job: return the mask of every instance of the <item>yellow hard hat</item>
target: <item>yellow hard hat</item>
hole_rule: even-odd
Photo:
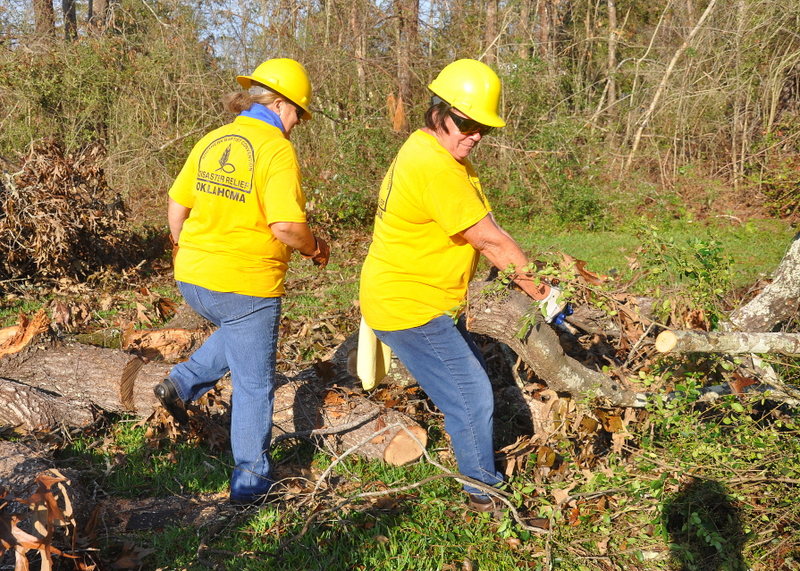
[[[507,124],[498,113],[498,109],[501,90],[501,83],[499,77],[490,67],[483,63],[472,59],[461,59],[447,65],[428,86],[433,93],[449,104],[477,122],[493,127],[503,127]]]
[[[311,84],[305,69],[299,62],[288,58],[277,58],[268,60],[259,65],[250,76],[237,76],[238,83],[245,89],[249,89],[254,81],[264,85],[273,91],[287,98],[293,103],[299,106],[305,111],[303,118],[307,120],[311,119],[310,104],[312,91]]]

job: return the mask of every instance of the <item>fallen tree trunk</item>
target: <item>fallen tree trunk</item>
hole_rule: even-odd
[[[800,308],[800,232],[794,238],[773,276],[772,282],[768,285],[755,297],[749,302],[731,313],[729,328],[742,331],[761,332],[769,331],[774,328],[776,324],[786,321],[796,314]]]
[[[90,403],[63,398],[12,380],[0,378],[0,400],[3,404],[0,408],[0,426],[9,426],[29,432],[39,430],[45,430],[64,424],[67,419],[71,426],[82,426],[90,424],[94,418]]]
[[[656,339],[655,346],[658,351],[664,353],[674,352],[679,353],[699,352],[733,354],[756,353],[778,353],[786,355],[800,355],[800,334],[784,333],[740,332],[669,331],[668,331],[662,331]]]
[[[0,358],[0,417],[0,424],[27,431],[44,430],[58,426],[85,426],[95,418],[94,410],[149,416],[159,404],[151,389],[169,373],[171,364],[150,361],[124,351],[74,343],[63,343],[46,336],[34,336],[27,345],[16,353]],[[369,459],[380,459],[398,465],[417,459],[423,454],[417,443],[408,438],[408,430],[424,445],[428,439],[425,430],[412,419],[397,411],[385,408],[351,391],[322,385],[312,370],[276,387],[274,429],[277,441],[290,436],[322,439],[335,454],[361,443],[356,454]],[[230,401],[230,384],[224,381],[223,399]]]
[[[540,320],[521,338],[516,335],[531,308],[531,301],[524,293],[513,290],[504,291],[500,296],[480,295],[489,282],[473,282],[470,288],[470,303],[468,311],[467,327],[472,332],[489,336],[508,345],[551,389],[578,397],[598,398],[613,406],[643,407],[647,403],[646,395],[625,389],[618,383],[599,372],[588,368],[564,353],[557,336],[550,326]]]
[[[66,403],[73,403],[77,410],[93,406],[113,413],[137,413],[141,416],[149,416],[157,402],[151,388],[168,374],[171,365],[161,362],[147,362],[139,357],[118,349],[110,349],[75,343],[64,343],[45,337],[39,337],[19,352],[0,359],[0,377],[12,380],[61,398]],[[127,395],[120,393],[124,375],[128,380]],[[63,422],[75,426],[81,423],[72,424],[68,410]]]

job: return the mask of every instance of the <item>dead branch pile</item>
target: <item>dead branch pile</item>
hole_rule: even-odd
[[[120,197],[107,186],[102,166],[105,150],[97,142],[74,154],[67,154],[59,144],[52,140],[44,140],[31,145],[17,173],[4,173],[0,182],[0,282],[23,281],[33,278],[59,278],[84,279],[105,266],[119,266],[135,246],[128,230],[124,206]]]

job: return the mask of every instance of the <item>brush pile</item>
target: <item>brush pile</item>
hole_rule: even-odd
[[[121,265],[134,245],[127,228],[124,204],[119,196],[107,186],[102,165],[105,153],[103,146],[95,143],[76,153],[65,153],[61,145],[52,140],[43,140],[31,145],[17,173],[3,172],[0,181],[0,285],[46,279],[54,280],[61,279],[83,280],[104,267]]]

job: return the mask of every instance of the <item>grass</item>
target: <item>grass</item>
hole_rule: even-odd
[[[743,288],[751,285],[760,277],[769,276],[777,266],[796,232],[788,222],[769,219],[753,219],[740,224],[729,223],[724,219],[714,219],[703,222],[692,222],[685,220],[667,221],[654,224],[641,219],[611,231],[589,232],[558,228],[552,232],[541,228],[547,225],[513,222],[506,227],[525,249],[531,253],[553,251],[563,252],[587,262],[588,269],[599,273],[624,276],[629,273],[629,263],[643,243],[639,235],[642,228],[654,227],[662,235],[683,244],[692,239],[712,239],[718,241],[726,254],[733,258],[734,287]]]
[[[625,447],[618,452],[602,451],[588,459],[576,434],[553,444],[566,469],[552,474],[531,460],[511,481],[512,501],[525,514],[550,518],[553,532],[545,535],[527,533],[506,514],[500,522],[466,511],[458,483],[444,477],[413,487],[439,474],[439,469],[424,461],[401,468],[351,457],[339,462],[315,501],[309,501],[308,489],[293,500],[279,500],[232,518],[222,534],[178,527],[137,534],[135,543],[155,549],[145,560],[146,568],[203,569],[211,561],[224,568],[294,570],[364,569],[386,570],[481,569],[620,569],[753,570],[796,569],[800,562],[800,507],[794,500],[800,480],[800,427],[798,417],[755,399],[722,398],[709,404],[698,402],[698,380],[688,379],[680,398],[655,402],[649,410],[629,425]],[[108,494],[126,496],[217,492],[224,488],[230,467],[204,447],[171,446],[168,450],[148,451],[143,427],[116,427],[108,437],[113,444],[103,447],[76,446],[71,452],[109,475],[100,485]],[[305,458],[316,475],[331,466],[331,456],[304,443],[299,456]],[[446,452],[440,460],[453,470],[444,441],[433,442],[428,450]],[[278,463],[299,457],[289,445],[275,454]],[[370,498],[361,495],[397,486],[411,489]],[[196,554],[201,542],[208,542],[204,565],[197,561]],[[192,480],[209,463],[214,468],[199,480]],[[114,463],[114,456],[125,454],[126,462]]]

